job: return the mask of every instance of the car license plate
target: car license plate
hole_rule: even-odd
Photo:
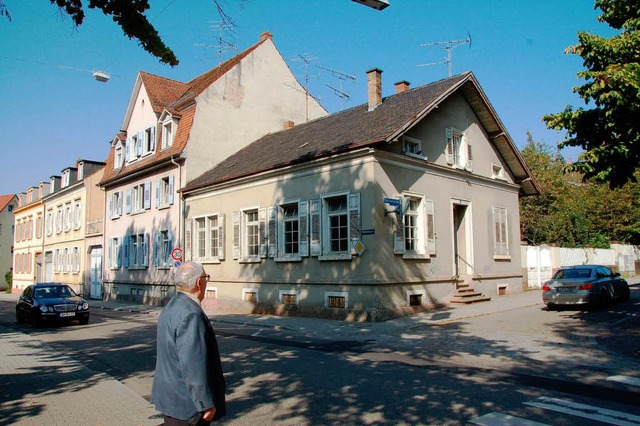
[[[71,317],[75,316],[75,312],[68,312],[64,313],[60,313],[60,317]]]
[[[574,291],[575,287],[558,287],[557,290],[560,293],[566,293]]]

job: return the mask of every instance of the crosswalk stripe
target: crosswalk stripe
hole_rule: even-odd
[[[534,401],[525,402],[524,404],[558,412],[595,420],[605,423],[623,426],[635,426],[640,425],[640,417],[622,412],[583,404],[575,403],[559,399],[546,397],[541,397]]]
[[[636,377],[627,376],[621,375],[617,375],[615,376],[611,376],[607,378],[608,381],[612,381],[640,387],[640,378]]]
[[[478,425],[483,426],[502,426],[506,425],[515,426],[549,426],[549,425],[517,417],[496,412],[490,413],[469,421],[469,423]]]

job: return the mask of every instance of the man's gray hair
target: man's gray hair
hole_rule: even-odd
[[[197,279],[205,273],[203,266],[199,263],[195,262],[185,262],[174,269],[173,277],[174,285],[183,290],[190,292],[194,289]]]

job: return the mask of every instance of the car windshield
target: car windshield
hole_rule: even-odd
[[[587,268],[576,268],[572,269],[566,269],[557,271],[554,277],[555,279],[572,278],[590,278],[591,274],[591,269]]]
[[[75,296],[74,292],[70,287],[66,286],[47,286],[45,287],[39,287],[35,289],[34,297],[39,298],[63,298],[68,297]]]

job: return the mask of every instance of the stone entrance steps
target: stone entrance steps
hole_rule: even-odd
[[[486,301],[490,301],[491,297],[487,296],[482,293],[475,291],[471,284],[466,282],[456,284],[456,291],[450,301],[451,303],[462,304],[468,304]]]

